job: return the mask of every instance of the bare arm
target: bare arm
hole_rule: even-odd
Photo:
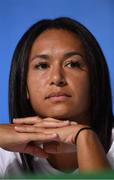
[[[80,133],[77,139],[77,147],[76,145],[77,151],[77,155],[78,163],[80,171],[88,171],[108,169],[110,168],[108,161],[106,157],[106,155],[102,146],[97,136],[93,131],[89,130],[85,130],[81,132]]]
[[[48,135],[44,133],[40,133],[37,135],[34,133],[19,133],[15,131],[14,126],[13,124],[1,124],[0,127],[0,147],[4,149],[9,151],[25,153],[37,156],[44,158],[47,158],[48,156],[48,154],[39,147],[37,146],[35,146],[34,141],[40,141],[38,142],[45,141],[49,141],[53,139],[57,138],[52,135]]]
[[[37,156],[44,158],[47,158],[48,156],[48,154],[39,146],[34,143],[36,142],[40,144],[44,142],[48,142],[53,141],[57,138],[55,133],[50,133],[46,134],[45,131],[41,131],[40,129],[45,126],[48,127],[57,127],[65,126],[69,124],[69,122],[60,122],[59,125],[56,121],[48,123],[48,124],[43,121],[41,121],[41,119],[37,117],[27,117],[29,118],[25,118],[19,119],[19,122],[24,120],[25,122],[29,122],[33,125],[34,123],[39,122],[38,124],[39,126],[39,131],[38,133],[32,132],[24,132],[20,133],[16,131],[15,130],[15,124],[1,124],[0,127],[0,147],[4,149],[9,151],[25,153]]]
[[[111,169],[111,168],[106,157],[103,147],[98,138],[96,134],[91,130],[82,130],[78,136],[77,140],[77,144],[75,145],[76,151],[77,154],[76,154],[78,162],[78,166],[81,172],[82,171],[94,171],[106,169]],[[57,134],[59,138],[57,139],[55,139],[55,141],[68,144],[69,145],[67,148],[63,146],[62,147],[60,146],[59,148],[59,142],[57,145],[57,149],[56,146],[53,150],[53,146],[51,149],[51,144],[50,142],[49,153],[65,153],[67,152],[73,148],[74,139],[78,131],[82,128],[86,126],[87,125],[83,125],[75,123],[71,123],[70,125],[68,124],[67,126],[59,127],[55,128],[55,127],[48,128],[50,127],[43,129],[42,127],[42,132],[45,131],[45,133],[55,133]],[[34,126],[29,124],[31,123],[28,120],[29,125],[26,124],[26,126],[20,125],[19,129],[18,127],[17,130],[19,132],[33,132],[38,133],[39,131],[39,127],[38,123],[34,124]],[[49,123],[45,118],[45,125]],[[45,145],[46,152],[48,152],[48,149]],[[51,121],[53,122],[54,121],[51,117]],[[22,123],[26,123],[24,120]],[[18,120],[17,123],[18,125]]]

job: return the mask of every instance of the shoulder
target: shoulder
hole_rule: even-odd
[[[111,144],[110,148],[107,154],[107,157],[112,168],[114,169],[114,127],[112,130]]]
[[[3,176],[7,174],[8,174],[8,176],[10,171],[12,174],[12,169],[16,170],[16,172],[18,168],[16,168],[22,164],[21,159],[19,153],[12,152],[4,150],[5,149],[0,148],[0,176]]]

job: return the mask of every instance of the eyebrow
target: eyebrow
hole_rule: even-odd
[[[82,57],[83,58],[84,57],[82,53],[75,51],[69,51],[71,52],[66,52],[63,57],[66,58],[68,58],[74,55],[77,55]]]
[[[70,52],[66,52],[63,56],[64,59],[65,57],[65,59],[75,55],[82,56],[80,57],[84,58],[83,54],[79,52],[75,51],[68,51]],[[49,55],[47,54],[39,54],[35,55],[34,57],[32,57],[31,61],[32,61],[37,58],[48,60],[49,59]]]

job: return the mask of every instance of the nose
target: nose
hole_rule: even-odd
[[[50,85],[53,85],[62,87],[66,85],[67,84],[64,72],[65,71],[61,68],[63,67],[58,66],[60,67],[57,67],[57,64],[55,68],[54,67],[50,75],[51,81],[50,80]]]

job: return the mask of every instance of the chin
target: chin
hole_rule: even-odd
[[[41,114],[41,117],[45,118],[49,118],[48,117],[60,120],[69,120],[74,119],[71,117],[75,117],[74,116],[67,112],[62,113],[64,112],[59,113],[61,112],[57,113],[58,112],[48,112],[50,113]]]
[[[57,108],[57,105],[55,109],[55,107],[50,107],[52,108],[48,107],[47,109],[47,107],[40,109],[38,110],[40,111],[36,111],[36,114],[39,114],[37,115],[43,118],[49,118],[47,117],[54,118],[60,120],[67,120],[74,121],[78,120],[79,116],[79,112],[75,110],[72,108],[64,107],[64,108],[61,106],[62,107],[58,106]]]
[[[49,117],[60,120],[69,120],[68,116],[64,115],[59,115],[61,114],[57,115],[51,115],[47,117]]]

